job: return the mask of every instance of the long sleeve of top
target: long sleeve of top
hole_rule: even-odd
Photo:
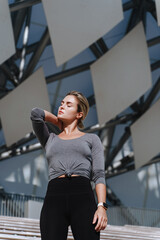
[[[70,175],[74,174],[86,177],[95,182],[95,184],[101,183],[105,184],[104,163],[104,155],[103,146],[101,142],[99,137],[95,134],[91,133],[85,133],[85,135],[79,137],[74,139],[62,139],[54,133],[49,133],[47,126],[45,123],[45,114],[43,109],[37,108],[33,108],[31,112],[31,117],[33,129],[35,134],[45,151],[48,163],[49,177],[49,181],[60,176],[64,174],[70,174]]]
[[[43,109],[37,108],[33,108],[31,112],[31,114],[30,118],[32,121],[32,126],[35,134],[43,148],[44,148],[45,145],[48,139],[50,134],[49,133],[48,127],[47,126],[45,122],[45,113]]]

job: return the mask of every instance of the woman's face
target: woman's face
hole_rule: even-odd
[[[67,122],[71,122],[75,120],[76,119],[80,118],[84,115],[83,114],[82,112],[77,112],[78,106],[78,98],[77,100],[76,96],[72,95],[67,95],[61,102],[61,104],[58,110],[58,114],[57,116],[60,120],[64,121],[62,120],[67,120]]]

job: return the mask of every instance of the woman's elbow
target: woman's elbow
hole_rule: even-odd
[[[45,117],[45,113],[44,110],[37,107],[33,107],[35,108],[32,108],[30,117],[32,121],[33,120],[39,119],[37,120],[43,119],[44,121]]]

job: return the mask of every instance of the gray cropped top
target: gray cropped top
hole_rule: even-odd
[[[32,124],[35,134],[43,148],[45,152],[48,163],[49,177],[49,181],[60,176],[61,175],[65,174],[69,175],[74,174],[86,177],[95,182],[95,184],[101,183],[105,184],[104,163],[104,155],[103,146],[101,142],[99,137],[95,134],[91,133],[85,133],[85,135],[79,137],[74,139],[69,139],[65,140],[60,138],[59,136],[52,132],[50,134],[47,126],[45,122],[45,114],[43,109],[37,108],[32,108],[30,119],[32,120]]]

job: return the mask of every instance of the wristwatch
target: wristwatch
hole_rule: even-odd
[[[102,206],[106,211],[108,209],[108,205],[104,202],[99,202],[101,203],[98,203],[97,207]]]

